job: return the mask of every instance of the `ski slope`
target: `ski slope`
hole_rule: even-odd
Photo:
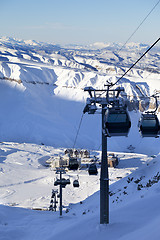
[[[75,171],[68,171],[65,176],[70,178],[71,182],[79,176],[80,186],[77,190],[71,184],[63,190],[63,217],[59,218],[59,212],[47,212],[50,202],[51,194],[56,176],[55,171],[45,167],[45,161],[51,156],[57,156],[64,153],[65,148],[72,148],[88,94],[83,91],[84,87],[89,86],[96,88],[103,88],[106,81],[115,82],[133,62],[139,58],[140,54],[146,50],[148,46],[140,44],[128,44],[121,53],[117,54],[120,44],[95,44],[91,46],[63,46],[6,38],[0,38],[0,45],[0,233],[0,239],[43,239],[47,240],[56,238],[60,239],[107,239],[119,240],[132,239],[150,239],[159,240],[160,236],[158,225],[160,220],[159,203],[160,198],[159,177],[160,144],[158,138],[141,138],[137,127],[140,114],[137,108],[129,112],[132,122],[132,126],[128,137],[114,137],[108,139],[108,151],[113,152],[119,157],[120,161],[117,168],[109,168],[110,190],[110,224],[106,226],[99,225],[99,189],[100,165],[97,176],[89,176],[86,168]],[[160,90],[159,66],[160,48],[155,48],[116,86],[125,86],[125,91],[130,101],[151,95],[156,91]],[[100,158],[101,132],[101,115],[89,115],[85,113],[75,147],[89,150]],[[133,146],[134,152],[130,150],[129,146]],[[44,211],[33,210],[31,209],[43,209]]]
[[[159,206],[160,195],[159,180],[160,180],[159,165],[160,155],[149,156],[144,154],[126,153],[116,153],[120,160],[118,168],[109,168],[110,188],[110,221],[109,225],[103,226],[99,224],[99,189],[100,167],[97,176],[89,176],[86,169],[75,171],[68,171],[64,177],[70,178],[71,184],[63,190],[63,216],[59,218],[59,212],[54,212],[46,211],[50,203],[52,189],[58,189],[54,186],[54,181],[56,177],[55,171],[52,171],[44,166],[45,160],[57,154],[63,154],[64,149],[57,149],[52,147],[33,144],[4,142],[0,144],[1,148],[0,179],[1,184],[0,187],[0,223],[1,239],[35,239],[51,239],[55,238],[62,239],[80,239],[84,238],[93,239],[106,239],[106,235],[111,239],[150,239],[152,235],[154,240],[159,239],[159,230],[158,226],[160,217]],[[77,175],[79,176],[80,188],[74,189],[72,185],[74,179],[77,179]],[[33,210],[31,209],[43,209],[44,211]]]

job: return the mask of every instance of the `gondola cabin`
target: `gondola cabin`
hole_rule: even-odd
[[[73,183],[73,187],[79,187],[79,181],[78,180],[74,180]]]
[[[62,188],[65,188],[67,184],[67,182],[65,178],[62,178],[61,183]]]
[[[77,158],[71,157],[69,158],[69,162],[68,169],[71,170],[77,170],[79,166],[79,164]]]
[[[88,167],[88,171],[89,175],[97,175],[98,173],[97,167],[96,164],[90,164],[89,169]]]
[[[144,115],[143,113],[139,122],[139,130],[143,138],[144,137],[157,137],[158,135],[158,133],[160,129],[159,121],[157,115],[153,113],[144,113]]]
[[[106,110],[105,119],[105,130],[107,134],[109,137],[116,136],[128,136],[129,131],[131,126],[131,123],[129,115],[126,109],[127,108],[120,107],[116,107],[118,108],[112,107],[114,108],[109,108]]]

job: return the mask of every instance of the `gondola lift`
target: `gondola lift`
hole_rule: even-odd
[[[157,137],[158,135],[158,133],[160,129],[159,121],[157,115],[155,113],[151,112],[147,112],[142,114],[138,124],[140,133],[142,137]]]
[[[139,131],[142,137],[158,137],[158,136],[160,129],[160,125],[156,112],[158,108],[158,104],[157,97],[156,95],[151,96],[156,99],[155,100],[156,107],[154,111],[148,111],[144,113],[142,113],[141,117],[138,124],[139,128]]]
[[[93,163],[89,165],[88,171],[89,175],[97,175],[98,173],[97,167],[95,163]]]
[[[126,108],[126,106],[111,106],[113,107],[108,107],[105,114],[105,131],[108,137],[116,136],[128,136],[129,131],[131,126],[131,123],[130,118],[128,112]]]
[[[56,186],[60,185],[60,179],[56,179],[55,183],[54,181],[54,186]]]
[[[69,162],[68,169],[71,170],[77,170],[79,166],[79,165],[78,161],[76,157],[71,157],[69,158]]]
[[[61,184],[62,188],[65,188],[67,184],[67,180],[64,178],[61,179]]]
[[[73,187],[79,187],[79,181],[77,179],[73,181]]]

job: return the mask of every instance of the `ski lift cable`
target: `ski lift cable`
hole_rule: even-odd
[[[141,56],[128,70],[114,83],[110,85],[112,87],[118,83],[132,68],[147,54],[155,45],[159,42],[160,38],[159,38],[147,49]]]
[[[160,0],[159,0],[150,11],[147,15],[138,26],[126,41],[123,45],[118,52],[119,53],[124,47],[132,37],[137,31],[149,16],[152,12],[157,6],[160,2]]]
[[[73,150],[74,149],[77,139],[79,132],[82,122],[84,114],[83,112],[82,114],[79,125],[76,135],[73,146]]]
[[[102,143],[101,143],[98,148],[97,151],[99,151],[102,145]]]

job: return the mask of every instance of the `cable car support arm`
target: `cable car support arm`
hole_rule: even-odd
[[[87,111],[89,115],[90,114],[94,114],[98,109],[101,109],[102,119],[102,155],[101,164],[100,185],[100,224],[108,224],[109,222],[109,181],[108,170],[107,149],[107,135],[105,132],[105,115],[108,105],[115,101],[112,97],[111,101],[109,97],[109,92],[117,92],[117,93],[115,97],[116,100],[119,96],[120,92],[124,91],[124,87],[119,87],[115,89],[111,90],[109,89],[110,87],[111,86],[107,85],[107,89],[97,90],[91,87],[87,87],[83,90],[88,92],[91,98],[87,98],[87,99],[86,105],[83,111],[84,115]],[[105,94],[104,98],[102,95]]]

